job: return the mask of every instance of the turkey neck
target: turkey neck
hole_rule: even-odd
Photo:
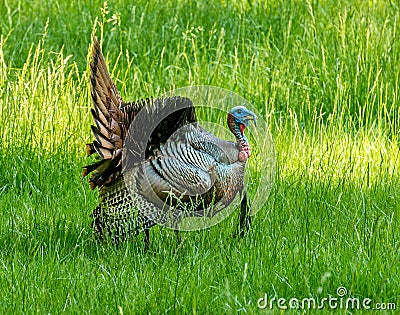
[[[246,152],[248,158],[249,157],[250,157],[251,152],[249,143],[245,135],[244,136],[245,125],[236,121],[234,116],[232,116],[234,115],[230,113],[228,114],[227,123],[230,130],[234,135],[236,139],[237,143],[239,147],[239,152],[242,151]]]

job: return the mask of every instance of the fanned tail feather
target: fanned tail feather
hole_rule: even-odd
[[[122,167],[122,154],[124,139],[131,121],[137,113],[147,102],[127,103],[124,102],[110,76],[97,38],[94,38],[92,52],[91,73],[90,77],[92,89],[92,94],[93,107],[91,112],[95,125],[90,127],[96,140],[92,143],[85,145],[88,157],[97,152],[100,161],[83,168],[83,177],[92,174],[89,181],[92,189],[96,187],[100,188],[116,179],[120,176]]]

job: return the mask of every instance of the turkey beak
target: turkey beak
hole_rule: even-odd
[[[247,123],[248,122],[251,120],[253,121],[255,126],[257,127],[257,117],[253,112],[249,111],[249,113],[246,117],[245,115],[244,119]]]

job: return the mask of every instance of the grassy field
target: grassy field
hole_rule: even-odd
[[[400,9],[397,1],[310,1],[162,1],[109,1],[107,6],[101,1],[46,1],[0,0],[0,15],[0,314],[111,313],[194,313],[198,314],[280,312],[276,299],[313,298],[320,304],[325,297],[369,299],[371,308],[398,306],[396,310],[382,313],[396,313],[400,307],[400,181],[399,141]],[[268,122],[275,144],[277,163],[275,184],[267,202],[253,219],[252,230],[242,239],[232,237],[239,217],[235,214],[220,224],[204,231],[184,233],[182,246],[177,245],[174,232],[158,227],[152,228],[150,250],[144,253],[141,235],[117,248],[93,241],[89,215],[98,202],[97,195],[81,177],[81,167],[88,163],[84,145],[91,140],[90,95],[88,73],[88,51],[93,33],[103,40],[103,50],[120,93],[128,100],[158,95],[171,89],[192,85],[213,85],[234,91],[252,103]],[[262,310],[256,304],[267,294],[275,308]],[[340,313],[357,313],[362,311],[341,308]],[[314,313],[306,308],[292,313]],[[326,303],[323,313],[334,312]]]

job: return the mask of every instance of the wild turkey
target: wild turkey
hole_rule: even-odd
[[[250,224],[246,193],[243,181],[246,161],[251,153],[248,141],[244,134],[244,130],[252,119],[256,123],[256,115],[243,106],[236,106],[229,111],[227,119],[228,126],[237,142],[223,141],[204,129],[196,120],[196,111],[190,99],[178,96],[144,100],[131,103],[124,102],[109,75],[99,43],[95,37],[92,50],[91,73],[92,98],[94,107],[91,111],[95,124],[91,128],[96,141],[87,145],[87,156],[97,153],[98,161],[83,168],[83,177],[92,174],[89,180],[91,189],[98,187],[101,200],[99,206],[92,213],[93,221],[92,226],[99,239],[110,238],[117,244],[129,235],[145,232],[145,243],[150,242],[148,229],[157,223],[166,223],[167,216],[163,206],[168,205],[172,212],[175,224],[183,217],[215,215],[216,212],[208,212],[216,203],[222,208],[230,203],[238,193],[242,194],[240,221],[241,236]],[[126,169],[128,174],[130,169],[135,170],[135,183],[127,182],[127,177],[122,174]]]

